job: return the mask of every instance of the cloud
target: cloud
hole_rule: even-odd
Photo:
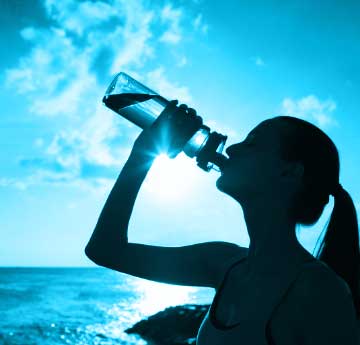
[[[31,158],[23,157],[19,159],[19,165],[31,172],[36,171],[31,178],[24,181],[22,183],[32,185],[38,182],[52,183],[56,184],[63,183],[68,184],[74,182],[76,185],[84,187],[82,183],[76,181],[92,179],[110,178],[115,176],[119,166],[121,166],[130,152],[131,145],[140,131],[133,125],[127,123],[123,125],[120,117],[115,116],[111,111],[100,105],[99,105],[93,116],[77,128],[73,128],[59,131],[52,139],[48,145],[44,145],[44,140],[40,141],[41,146],[44,150],[42,158]],[[94,182],[89,181],[92,186]]]
[[[178,67],[182,67],[186,65],[188,62],[186,57],[184,56],[182,57],[178,60],[177,65]]]
[[[125,67],[141,67],[149,57],[150,58],[154,57],[154,47],[149,40],[153,37],[150,29],[154,16],[152,11],[148,11],[138,6],[132,9],[128,4],[126,7],[126,23],[123,29],[118,27],[112,35],[110,33],[109,42],[123,42],[123,44],[119,46],[115,43],[116,50],[113,65],[112,63],[111,70],[112,74],[116,73]]]
[[[258,66],[265,66],[265,62],[264,61],[261,57],[258,56],[253,59],[255,64]]]
[[[0,178],[0,187],[12,187],[19,190],[25,190],[27,189],[29,185],[28,181],[24,181],[16,178]],[[28,179],[27,177],[26,179]]]
[[[39,137],[35,139],[33,145],[35,146],[33,147],[37,147],[39,148],[43,147],[44,143],[44,139],[40,137]]]
[[[183,13],[183,11],[179,9],[174,9],[171,4],[167,4],[161,11],[161,21],[164,23],[170,23],[169,28],[163,33],[159,39],[160,41],[165,42],[171,44],[176,44],[180,42],[182,38],[182,31],[180,27],[180,23]]]
[[[209,29],[208,25],[203,23],[203,18],[202,14],[198,14],[194,21],[193,20],[193,25],[196,30],[198,30],[204,34],[207,34]]]
[[[35,170],[40,167],[61,173],[66,172],[65,167],[58,162],[51,160],[43,158],[20,158],[19,161],[19,165],[23,168],[34,169],[35,167]]]
[[[62,0],[60,5],[58,1],[52,0],[45,0],[45,8],[50,18],[61,24],[61,27],[66,30],[81,36],[90,30],[99,28],[99,26],[113,17],[117,17],[119,12],[115,10],[111,4],[100,1],[84,1]],[[116,1],[115,3],[124,5],[124,3],[120,1]]]
[[[184,32],[191,36],[192,18],[184,15],[185,10],[169,4],[160,8],[140,0],[85,1],[64,0],[60,2],[52,0],[45,0],[44,5],[45,12],[53,25],[46,27],[27,26],[19,32],[22,38],[33,45],[30,53],[20,58],[17,66],[5,71],[6,84],[27,100],[32,115],[45,117],[49,124],[62,124],[50,142],[38,137],[34,144],[43,154],[39,157],[19,157],[19,166],[33,173],[21,181],[11,178],[2,178],[0,185],[13,186],[20,189],[37,183],[72,184],[82,186],[87,183],[92,186],[103,186],[114,171],[126,158],[136,137],[141,132],[138,128],[104,107],[101,101],[104,92],[114,73],[124,70],[170,99],[177,99],[182,102],[192,102],[189,89],[173,82],[167,77],[166,68],[156,61],[159,57],[157,52],[166,45],[180,44]],[[179,59],[176,55],[170,65],[172,69],[178,63]],[[186,54],[182,54],[181,66],[187,62]],[[198,25],[202,22],[202,17],[198,18]]]
[[[36,30],[32,27],[27,27],[23,29],[20,32],[21,37],[25,40],[29,41],[33,41],[36,37]]]
[[[20,179],[18,178],[0,178],[0,187],[7,188],[9,187],[14,188],[20,191],[26,191],[30,188],[40,185],[45,185],[61,187],[65,185],[67,187],[80,189],[85,191],[94,195],[106,195],[114,184],[114,174],[112,178],[99,177],[86,179],[76,177],[75,175],[68,171],[65,173],[56,173],[50,170],[42,169],[37,169],[35,173]]]
[[[153,85],[154,90],[155,89],[162,95],[169,100],[173,99],[177,99],[181,103],[192,103],[192,99],[188,88],[186,87],[180,86],[174,83],[171,83],[166,76],[164,68],[160,67],[147,73],[146,80],[149,85]]]
[[[309,95],[298,100],[294,100],[290,98],[285,98],[282,102],[281,109],[281,113],[285,115],[294,116],[312,121],[313,121],[318,125],[322,127],[330,126],[331,125],[338,126],[338,123],[336,119],[332,117],[332,113],[336,110],[336,103],[330,99],[322,101],[314,95]]]
[[[211,131],[215,131],[218,133],[225,135],[232,141],[238,141],[241,139],[240,135],[237,131],[232,128],[222,124],[215,120],[210,119],[206,119],[206,125],[210,127]]]

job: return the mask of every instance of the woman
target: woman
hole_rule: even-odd
[[[164,147],[174,157],[200,126],[201,119],[193,109],[172,101],[152,127],[141,132],[106,202],[85,251],[86,255],[97,264],[127,274],[159,282],[180,285],[211,287],[216,289],[214,300],[198,331],[197,345],[243,344],[250,345],[282,344],[323,345],[360,345],[357,323],[360,314],[359,291],[359,242],[356,212],[351,197],[339,184],[339,160],[336,147],[326,134],[308,122],[296,118],[281,116],[263,121],[250,132],[245,141],[231,146],[225,151],[230,158],[224,163],[213,156],[213,161],[220,166],[222,173],[217,182],[217,188],[237,201],[242,207],[250,239],[250,248],[244,248],[232,243],[216,241],[177,247],[164,247],[127,242],[127,232],[129,221],[137,194],[155,157]],[[318,220],[330,195],[335,195],[335,205],[324,239],[316,258],[306,251],[297,240],[295,232],[297,224],[312,225]]]

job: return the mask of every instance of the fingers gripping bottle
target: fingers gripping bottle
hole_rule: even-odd
[[[119,72],[115,77],[109,86],[102,100],[106,106],[143,129],[151,126],[152,124],[169,103],[169,101],[123,72]],[[217,171],[222,168],[227,158],[221,154],[223,150],[227,137],[217,132],[212,132],[208,126],[202,125],[199,129],[188,141],[183,148],[183,152],[191,158],[196,157],[197,165],[207,172],[213,169]],[[220,169],[215,169],[214,162]]]

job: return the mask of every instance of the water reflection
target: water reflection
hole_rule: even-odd
[[[97,308],[103,314],[101,318],[103,321],[99,323],[92,323],[87,325],[85,333],[100,340],[98,344],[105,345],[109,341],[114,342],[110,344],[143,345],[148,344],[136,334],[128,334],[123,331],[128,328],[132,327],[137,322],[171,306],[181,305],[189,303],[196,303],[202,299],[201,290],[206,297],[208,294],[207,290],[196,287],[180,286],[155,282],[148,280],[121,275],[120,280],[116,280],[112,286],[118,292],[117,297],[117,302],[110,304],[98,301]]]
[[[188,303],[196,303],[198,288],[194,287],[179,286],[154,282],[148,280],[121,275],[120,280],[116,279],[112,286],[118,293],[118,302],[109,304],[99,301],[96,304],[97,308],[102,315],[100,318],[103,322],[87,324],[84,334],[90,336],[99,340],[98,344],[104,345],[111,341],[111,344],[144,345],[147,343],[141,337],[135,334],[126,334],[124,330],[131,327],[137,322],[170,306],[180,305]]]
[[[133,282],[135,291],[139,298],[134,303],[133,307],[144,315],[150,315],[162,310],[170,306],[180,305],[188,303],[194,303],[195,297],[196,287],[181,286],[159,283],[141,279],[138,279]]]

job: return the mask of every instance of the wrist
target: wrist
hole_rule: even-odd
[[[146,151],[138,151],[132,150],[125,164],[126,168],[140,173],[141,172],[147,172],[151,167],[156,157],[156,155],[149,153],[144,152]]]
[[[150,163],[154,161],[157,155],[152,152],[145,150],[135,150],[133,149],[130,154],[128,160],[128,161],[135,162],[148,162]]]

